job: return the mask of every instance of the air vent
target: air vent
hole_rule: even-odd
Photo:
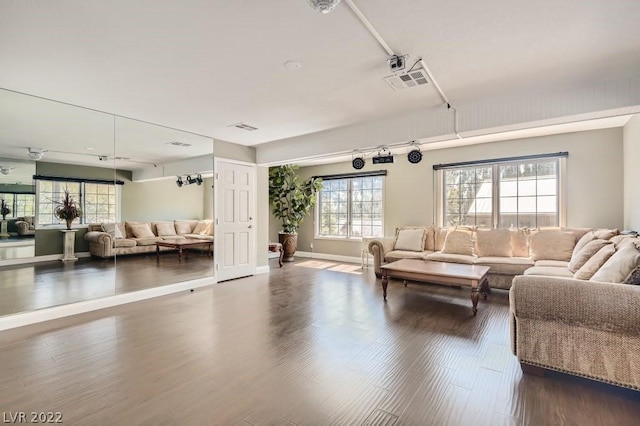
[[[242,123],[239,123],[228,126],[226,127],[233,127],[244,130],[249,131],[253,131],[258,130],[258,128],[241,122]]]
[[[192,146],[192,144],[175,141],[173,141],[166,144],[176,146],[183,147],[188,147]]]
[[[117,156],[112,158],[115,160],[128,160],[132,159],[129,157],[125,157]]]
[[[413,87],[417,87],[421,85],[426,85],[428,82],[426,71],[423,69],[418,69],[405,73],[397,74],[383,78],[394,90],[399,90]]]

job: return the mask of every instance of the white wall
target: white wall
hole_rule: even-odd
[[[268,265],[268,257],[267,257],[269,238],[269,211],[268,188],[268,168],[258,166],[256,176],[257,206],[256,210],[257,218],[257,267]]]
[[[623,130],[624,170],[624,228],[632,230],[640,231],[640,166],[637,164],[640,159],[640,114],[633,117],[626,125]]]
[[[385,205],[384,209],[385,235],[393,235],[395,228],[402,225],[431,225],[434,220],[433,171],[432,166],[436,164],[568,151],[567,166],[567,227],[623,227],[623,215],[622,128],[607,129],[498,142],[424,152],[423,161],[418,164],[409,164],[404,155],[395,156],[395,163],[386,165],[372,165],[370,160],[362,171],[386,169],[388,174],[385,180]],[[314,252],[360,257],[360,243],[321,239],[314,239],[314,228],[313,217],[307,217],[299,230],[299,250],[310,251],[310,243],[314,243]],[[355,172],[349,162],[300,168],[299,173],[304,178],[314,175]],[[275,240],[280,226],[270,214],[270,237]]]
[[[176,185],[175,178],[144,182],[126,182],[122,188],[121,209],[121,217],[123,221],[139,221],[189,219],[203,219],[205,197],[204,192],[205,184],[199,186],[194,184],[180,188]]]

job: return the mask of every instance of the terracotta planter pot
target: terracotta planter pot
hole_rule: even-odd
[[[294,262],[294,255],[297,248],[297,240],[298,234],[290,234],[281,232],[279,235],[279,242],[282,244],[284,253],[283,258],[283,262]]]

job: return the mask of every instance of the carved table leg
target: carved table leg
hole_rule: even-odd
[[[488,280],[489,279],[485,278],[482,283],[481,286],[481,290],[483,295],[483,299],[485,299],[486,300],[488,295],[490,291]]]
[[[386,302],[387,294],[388,278],[386,269],[385,271],[384,269],[382,272],[382,282],[381,282],[383,293],[383,298]]]
[[[471,293],[471,297],[473,308],[473,315],[475,316],[477,312],[477,307],[479,299],[479,294],[477,286],[476,287],[472,287]]]

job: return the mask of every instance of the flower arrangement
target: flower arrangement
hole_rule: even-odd
[[[71,223],[76,219],[82,216],[82,212],[74,199],[70,194],[67,187],[64,190],[64,196],[61,201],[56,201],[57,206],[54,211],[56,217],[66,222],[67,229],[71,229]]]
[[[0,211],[1,216],[2,214],[2,219],[5,220],[7,215],[11,213],[11,211],[8,206],[4,198],[2,200],[1,198]]]

